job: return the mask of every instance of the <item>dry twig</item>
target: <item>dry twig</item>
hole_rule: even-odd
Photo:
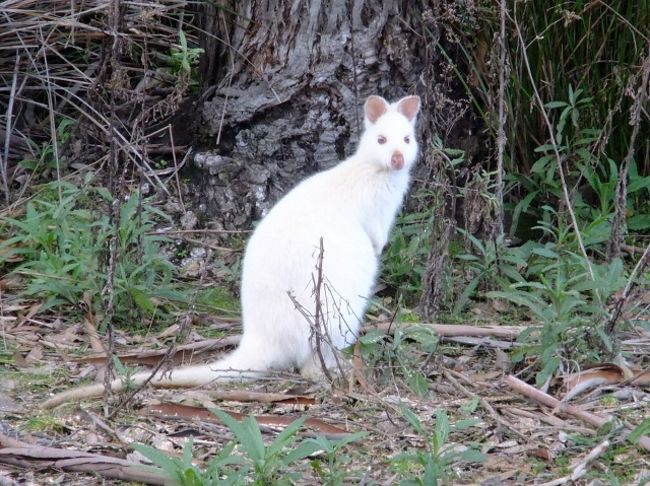
[[[599,428],[611,421],[614,417],[608,416],[603,417],[581,409],[580,408],[561,401],[539,390],[511,375],[505,378],[505,383],[513,389],[521,394],[553,409],[568,414],[594,426]],[[638,446],[650,451],[650,437],[646,436],[642,436],[638,442]]]

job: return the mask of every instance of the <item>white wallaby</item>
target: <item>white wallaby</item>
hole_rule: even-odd
[[[238,348],[222,359],[208,364],[189,366],[159,373],[149,382],[156,387],[176,387],[205,385],[211,382],[263,376],[265,372],[298,368],[304,376],[312,378],[321,375],[321,356],[328,367],[335,366],[334,352],[356,342],[366,305],[375,281],[381,253],[409,185],[410,171],[416,160],[418,149],[415,134],[415,121],[420,108],[420,97],[411,95],[391,104],[380,96],[370,96],[365,103],[365,129],[355,153],[335,167],[308,177],[282,198],[260,222],[248,243],[244,258],[241,291],[243,334]],[[320,349],[320,356],[314,347],[312,326],[304,313],[314,316],[316,303],[314,288],[316,268],[319,263],[321,237],[323,242],[322,273],[324,282],[320,298],[322,304],[321,333],[334,349],[325,344]],[[54,404],[80,397],[99,396],[103,391],[103,385],[97,384],[64,392],[49,401]],[[134,384],[142,384],[151,374],[140,372],[131,377]],[[121,390],[125,384],[117,378],[112,384],[113,390]]]

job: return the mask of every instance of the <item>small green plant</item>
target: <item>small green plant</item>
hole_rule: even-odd
[[[343,449],[346,445],[359,440],[368,434],[364,432],[357,432],[339,440],[330,440],[323,436],[308,439],[304,442],[313,444],[316,449],[321,451],[325,458],[324,462],[318,459],[311,460],[311,465],[314,470],[322,480],[321,484],[332,486],[341,486],[344,484],[349,484],[350,480],[357,479],[348,468],[351,461],[351,457],[343,453]]]
[[[48,140],[40,143],[27,139],[34,157],[26,158],[19,162],[20,166],[30,171],[35,175],[41,175],[48,171],[57,168],[57,161],[55,157],[55,150],[52,141]],[[70,118],[64,117],[59,122],[56,127],[56,138],[57,144],[61,147],[69,140],[72,130],[76,123],[76,121]],[[63,163],[60,159],[59,164]],[[63,168],[60,164],[59,168]]]
[[[60,418],[50,414],[42,414],[30,417],[26,423],[26,427],[30,432],[43,433],[48,432],[61,433],[66,429],[66,425]]]
[[[398,215],[395,227],[391,233],[389,242],[382,256],[382,273],[381,280],[391,288],[397,290],[398,296],[408,305],[417,302],[421,291],[421,282],[426,266],[430,243],[429,243],[432,213],[428,212],[418,212]]]
[[[628,436],[629,441],[636,444],[642,436],[646,435],[650,435],[650,417],[646,417]]]
[[[223,411],[214,408],[213,413],[232,431],[238,441],[244,456],[242,467],[248,468],[253,478],[253,484],[257,486],[268,486],[290,484],[301,476],[298,472],[288,472],[289,467],[312,454],[319,448],[312,442],[303,441],[293,446],[297,433],[307,418],[300,418],[285,428],[269,446],[265,445],[260,429],[255,419],[250,416],[239,422]]]
[[[113,365],[116,375],[123,383],[125,392],[135,389],[135,385],[132,378],[135,373],[133,367],[125,366],[117,355],[112,355],[112,361]]]
[[[180,29],[179,34],[180,49],[174,48],[171,49],[171,70],[173,74],[185,73],[186,75],[190,75],[194,66],[198,63],[200,57],[205,51],[201,48],[192,48],[188,47],[187,37],[184,32]]]
[[[302,418],[295,421],[284,429],[269,446],[265,444],[256,420],[250,416],[239,422],[223,411],[215,409],[213,413],[233,432],[237,440],[228,444],[218,455],[210,460],[206,469],[202,469],[192,464],[192,439],[184,446],[182,459],[170,457],[151,447],[140,444],[132,444],[133,448],[140,452],[155,464],[153,470],[157,472],[161,470],[173,480],[175,484],[183,486],[205,486],[251,484],[258,486],[265,486],[289,484],[300,477],[299,473],[288,471],[289,467],[313,453],[319,448],[317,443],[303,441],[291,449],[297,433],[306,419]],[[243,455],[235,454],[238,449]]]
[[[352,434],[340,440],[330,440],[321,436],[306,439],[295,445],[296,435],[306,419],[302,418],[295,421],[284,429],[270,445],[266,446],[256,420],[250,416],[239,422],[223,411],[216,409],[213,411],[235,436],[236,440],[225,446],[218,455],[209,460],[205,470],[193,464],[192,452],[193,442],[191,438],[185,444],[181,458],[171,457],[150,446],[135,443],[131,446],[152,462],[155,466],[147,466],[148,470],[166,475],[177,486],[206,486],[252,484],[256,486],[287,485],[293,484],[301,475],[297,472],[288,470],[303,459],[321,450],[326,461],[324,469],[322,461],[312,460],[312,467],[328,485],[342,485],[352,475],[345,468],[352,459],[340,452],[347,445],[358,440],[367,434],[363,433]]]
[[[458,421],[451,427],[446,411],[440,410],[436,411],[435,427],[433,433],[426,429],[415,413],[402,405],[401,410],[403,416],[416,433],[421,436],[425,443],[425,449],[402,454],[394,458],[392,462],[399,469],[404,469],[403,465],[414,466],[418,469],[418,474],[406,473],[409,477],[398,484],[405,486],[436,486],[440,484],[452,484],[454,465],[462,463],[482,462],[486,457],[473,446],[469,448],[458,448],[452,447],[447,443],[452,430],[462,430],[475,425],[478,421],[474,419],[466,419]]]
[[[192,463],[192,454],[193,440],[191,437],[184,446],[181,458],[171,457],[152,447],[142,444],[134,443],[130,446],[151,461],[156,466],[142,466],[148,470],[167,476],[175,486],[210,486],[223,485],[227,486],[244,484],[243,474],[228,466],[241,463],[241,457],[231,455],[235,446],[233,442],[223,448],[216,456],[211,458],[207,468],[203,470]]]
[[[387,384],[396,375],[402,377],[406,382],[409,388],[420,396],[425,398],[429,393],[429,382],[422,366],[422,353],[431,356],[437,348],[438,338],[430,327],[415,325],[403,326],[396,322],[392,336],[376,329],[371,329],[359,338],[359,343],[361,354],[368,369],[375,369],[377,374],[376,378],[380,384]]]
[[[106,285],[107,277],[105,267],[108,260],[108,243],[114,231],[102,207],[114,200],[105,188],[88,185],[82,188],[66,182],[47,184],[45,192],[26,204],[25,213],[21,218],[1,218],[13,235],[0,244],[0,269],[11,268],[11,272],[27,277],[26,293],[44,299],[44,309],[65,304],[77,305],[82,302],[85,291],[98,297]],[[162,255],[161,248],[164,238],[150,234],[158,220],[168,217],[135,194],[121,206],[113,286],[116,321],[137,321],[139,315],[151,316],[164,314],[163,302],[182,302],[185,294],[173,284],[174,266]],[[11,264],[11,259],[18,256],[23,260],[16,265]]]
[[[240,311],[239,300],[225,289],[218,287],[210,287],[199,291],[196,300],[196,305],[198,309],[213,313],[238,315]]]
[[[563,358],[579,362],[597,359],[597,347],[593,345],[595,339],[600,341],[603,348],[611,351],[613,347],[610,337],[603,332],[602,325],[607,311],[603,304],[616,291],[625,285],[625,271],[621,259],[614,259],[611,264],[599,264],[587,261],[575,251],[576,245],[574,233],[551,208],[547,207],[547,213],[555,215],[553,220],[541,221],[538,228],[552,240],[543,244],[530,242],[526,246],[527,271],[525,280],[514,283],[504,290],[489,292],[488,297],[504,299],[516,305],[525,307],[542,326],[537,337],[532,338],[533,329],[529,328],[518,337],[520,341],[528,344],[513,356],[515,362],[520,361],[526,355],[540,357],[540,369],[536,379],[538,385],[545,383],[557,370]]]
[[[458,298],[453,309],[453,314],[458,315],[467,305],[472,297],[480,286],[503,288],[507,287],[513,282],[520,282],[524,280],[520,273],[527,266],[527,262],[522,255],[522,251],[518,248],[509,248],[504,243],[504,236],[500,234],[494,242],[483,242],[463,229],[458,230],[470,241],[475,253],[456,255],[455,259],[463,261],[469,271],[471,276],[469,281]]]

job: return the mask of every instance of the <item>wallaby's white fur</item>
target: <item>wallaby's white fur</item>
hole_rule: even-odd
[[[362,317],[376,277],[380,255],[409,184],[409,172],[416,160],[418,150],[414,130],[421,99],[416,96],[406,97],[390,105],[379,96],[370,96],[365,104],[365,130],[361,137],[356,153],[333,168],[307,178],[282,198],[258,225],[248,243],[244,258],[241,291],[243,335],[238,348],[221,360],[204,365],[184,367],[156,375],[150,383],[158,387],[203,385],[215,381],[258,376],[266,371],[299,368],[303,375],[312,377],[319,374],[320,364],[310,339],[310,324],[291,299],[288,293],[312,316],[315,309],[314,285],[321,236],[324,250],[322,262],[324,282],[321,292],[325,330],[335,348],[340,350],[356,341]],[[326,364],[331,367],[335,364],[333,352],[325,343],[321,348]],[[132,378],[139,385],[150,376],[143,372]],[[121,380],[114,380],[113,389],[118,390],[123,387]],[[101,393],[102,385],[93,385]]]

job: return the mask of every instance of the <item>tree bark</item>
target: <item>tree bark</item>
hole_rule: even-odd
[[[240,228],[261,217],[277,199],[308,174],[330,167],[353,153],[363,122],[361,109],[366,96],[376,93],[392,100],[410,93],[420,94],[425,102],[419,125],[423,159],[427,160],[429,141],[438,124],[458,115],[445,100],[446,94],[437,83],[436,67],[440,57],[431,41],[439,36],[436,12],[444,2],[357,0],[250,0],[245,2],[232,2],[225,7],[211,6],[204,11],[202,25],[215,30],[204,34],[202,41],[206,54],[202,72],[204,80],[215,84],[206,89],[207,97],[201,108],[201,138],[207,151],[199,152],[194,159],[198,175],[195,179],[206,196],[207,220],[226,229]],[[417,173],[427,177],[432,167],[421,167]],[[431,109],[444,108],[431,117]]]

